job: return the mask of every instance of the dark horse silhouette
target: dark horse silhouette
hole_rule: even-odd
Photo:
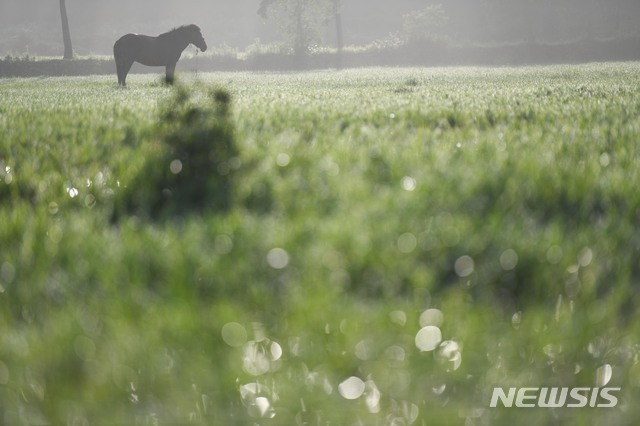
[[[206,51],[207,46],[200,29],[197,25],[192,24],[179,27],[155,37],[136,34],[126,34],[116,41],[113,48],[118,78],[118,83],[122,86],[126,86],[126,77],[133,63],[137,62],[149,66],[166,66],[166,83],[173,83],[175,67],[183,51],[189,44],[193,44],[202,51]]]

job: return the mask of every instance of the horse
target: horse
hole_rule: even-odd
[[[189,44],[193,44],[203,52],[207,50],[207,45],[198,26],[194,24],[180,26],[155,37],[131,33],[123,36],[116,41],[113,47],[114,57],[116,64],[118,80],[119,85],[125,87],[127,75],[133,63],[138,62],[147,66],[166,66],[166,83],[173,84],[175,67],[183,51]]]

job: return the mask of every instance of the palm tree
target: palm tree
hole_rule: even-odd
[[[73,59],[73,52],[71,39],[68,20],[67,16],[65,0],[60,0],[60,10],[61,16],[63,37],[64,47],[64,59]]]

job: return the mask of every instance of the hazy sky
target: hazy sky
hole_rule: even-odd
[[[195,23],[201,26],[204,35],[210,45],[228,44],[233,47],[243,48],[259,39],[263,42],[275,42],[278,38],[273,23],[264,21],[257,13],[260,0],[183,0],[170,2],[165,0],[66,0],[67,8],[75,51],[81,54],[94,53],[108,53],[117,37],[129,32],[145,33],[155,35],[185,23]],[[10,45],[17,46],[26,44],[36,53],[47,45],[61,43],[59,0],[0,0],[0,35],[15,39]],[[345,27],[350,29],[344,33],[346,44],[357,44],[370,42],[400,28],[403,14],[426,3],[420,0],[398,0],[391,2],[384,0],[370,0],[366,2],[350,0],[344,0]]]
[[[118,36],[130,32],[148,33],[154,35],[186,23],[195,23],[201,26],[205,37],[214,45],[224,41],[239,47],[247,44],[264,33],[269,34],[268,30],[257,15],[258,0],[217,0],[212,1],[196,0],[182,0],[175,2],[156,0],[66,0],[73,42],[75,50],[84,53],[99,50],[94,53],[108,53]],[[58,0],[0,0],[0,23],[4,35],[10,28],[16,37],[29,38],[45,44],[48,38],[50,42],[61,42],[59,4]]]
[[[623,35],[640,35],[640,0],[443,0],[437,1],[415,0],[342,0],[345,44],[364,45],[402,29],[402,15],[434,3],[441,3],[450,19],[445,34],[453,40],[464,42],[517,42],[527,37],[540,41],[574,40],[590,36],[605,38]],[[264,43],[278,41],[278,36],[271,22],[265,22],[256,14],[260,0],[181,0],[177,1],[157,0],[66,0],[74,49],[79,54],[110,54],[114,40],[125,33],[136,32],[155,35],[185,23],[197,23],[202,29],[209,46],[218,46],[223,44],[242,49],[259,39]],[[58,0],[0,0],[0,56],[9,53],[60,54],[62,42]],[[331,44],[333,34],[329,28],[326,43]]]

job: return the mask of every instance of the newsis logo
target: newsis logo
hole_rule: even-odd
[[[598,408],[612,408],[617,406],[619,398],[615,395],[622,389],[613,387],[595,388],[579,387],[575,388],[543,387],[529,387],[525,388],[510,388],[506,391],[501,388],[494,388],[490,404],[491,409],[501,406],[509,408],[513,407],[524,408],[559,408],[563,407],[572,408],[597,407]]]

